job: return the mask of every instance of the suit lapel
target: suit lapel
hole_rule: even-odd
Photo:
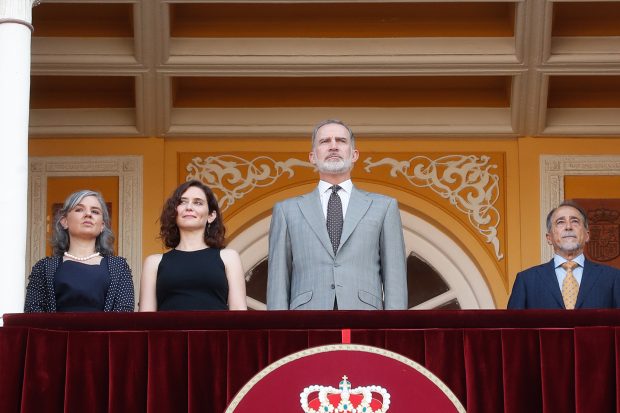
[[[564,308],[564,302],[561,291],[555,271],[555,267],[553,258],[543,267],[542,272],[543,272],[542,277],[546,286],[550,292],[561,308]]]
[[[323,214],[321,204],[318,188],[311,192],[300,197],[298,204],[302,214],[317,237],[326,250],[333,256],[334,256],[333,248],[327,232],[325,218]]]
[[[591,262],[585,259],[581,282],[578,294],[576,303],[575,308],[580,308],[583,304],[585,298],[592,289],[598,280],[600,273],[597,267]]]
[[[354,187],[353,186],[347,209],[346,215],[344,220],[343,229],[340,242],[340,246],[344,245],[347,240],[351,235],[370,206],[371,202],[365,194]]]

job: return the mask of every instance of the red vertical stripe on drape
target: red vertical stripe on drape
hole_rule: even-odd
[[[425,331],[425,367],[432,372],[449,387],[465,407],[467,405],[466,374],[465,367],[463,345],[463,330],[459,329],[434,329]]]
[[[523,412],[534,413],[542,411],[539,334],[537,329],[505,329],[501,331],[502,347],[502,357],[504,408],[504,413],[519,413]]]
[[[341,330],[342,344],[351,344],[351,330],[349,329],[343,329]]]
[[[574,367],[574,352],[573,329],[543,329],[539,331],[540,341],[540,358],[542,390],[543,413],[575,412],[574,396],[575,392]]]
[[[67,344],[65,391],[65,412],[72,412],[84,411],[86,406],[89,412],[96,413],[107,413],[108,409],[108,333],[86,332],[69,332]]]
[[[67,351],[67,332],[30,329],[28,335],[24,371],[24,381],[22,391],[22,413],[64,413],[66,355]]]
[[[188,377],[187,364],[187,333],[181,331],[177,332],[169,331],[151,331],[148,335],[148,378],[147,413],[187,412],[188,399],[187,388]]]
[[[20,411],[25,355],[27,335],[27,330],[23,328],[6,328],[0,328],[0,412],[13,413],[19,413]]]
[[[575,413],[608,412],[613,412],[616,404],[615,383],[615,347],[613,342],[614,338],[612,328],[608,327],[576,327],[574,332],[575,342]]]
[[[226,331],[190,331],[188,335],[188,413],[224,412],[226,405],[225,395],[227,391],[227,378],[229,374],[227,361],[228,357],[228,335]],[[235,374],[234,369],[230,374]]]
[[[148,336],[146,332],[138,332],[125,331],[121,332],[112,332],[108,334],[109,346],[109,389],[108,404],[110,413],[142,413],[146,412],[147,402],[148,370]]]

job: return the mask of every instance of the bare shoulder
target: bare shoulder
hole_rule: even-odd
[[[163,254],[154,254],[147,256],[144,262],[144,267],[157,267],[161,261],[162,260]]]
[[[223,262],[226,263],[231,261],[232,260],[236,260],[234,261],[240,260],[240,258],[239,254],[236,250],[229,248],[225,248],[220,250],[220,256]]]

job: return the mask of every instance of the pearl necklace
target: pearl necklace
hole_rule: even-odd
[[[99,256],[101,254],[98,252],[96,252],[90,255],[83,257],[78,257],[71,254],[65,251],[64,254],[64,256],[77,261],[86,261]]]

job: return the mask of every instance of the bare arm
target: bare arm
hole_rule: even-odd
[[[239,254],[235,250],[227,248],[220,251],[220,256],[225,265],[226,275],[229,287],[228,304],[230,310],[247,310],[245,278]]]
[[[157,311],[156,283],[157,275],[157,271],[162,258],[162,254],[155,254],[147,257],[144,262],[142,272],[140,286],[139,309],[140,312],[153,311]]]

